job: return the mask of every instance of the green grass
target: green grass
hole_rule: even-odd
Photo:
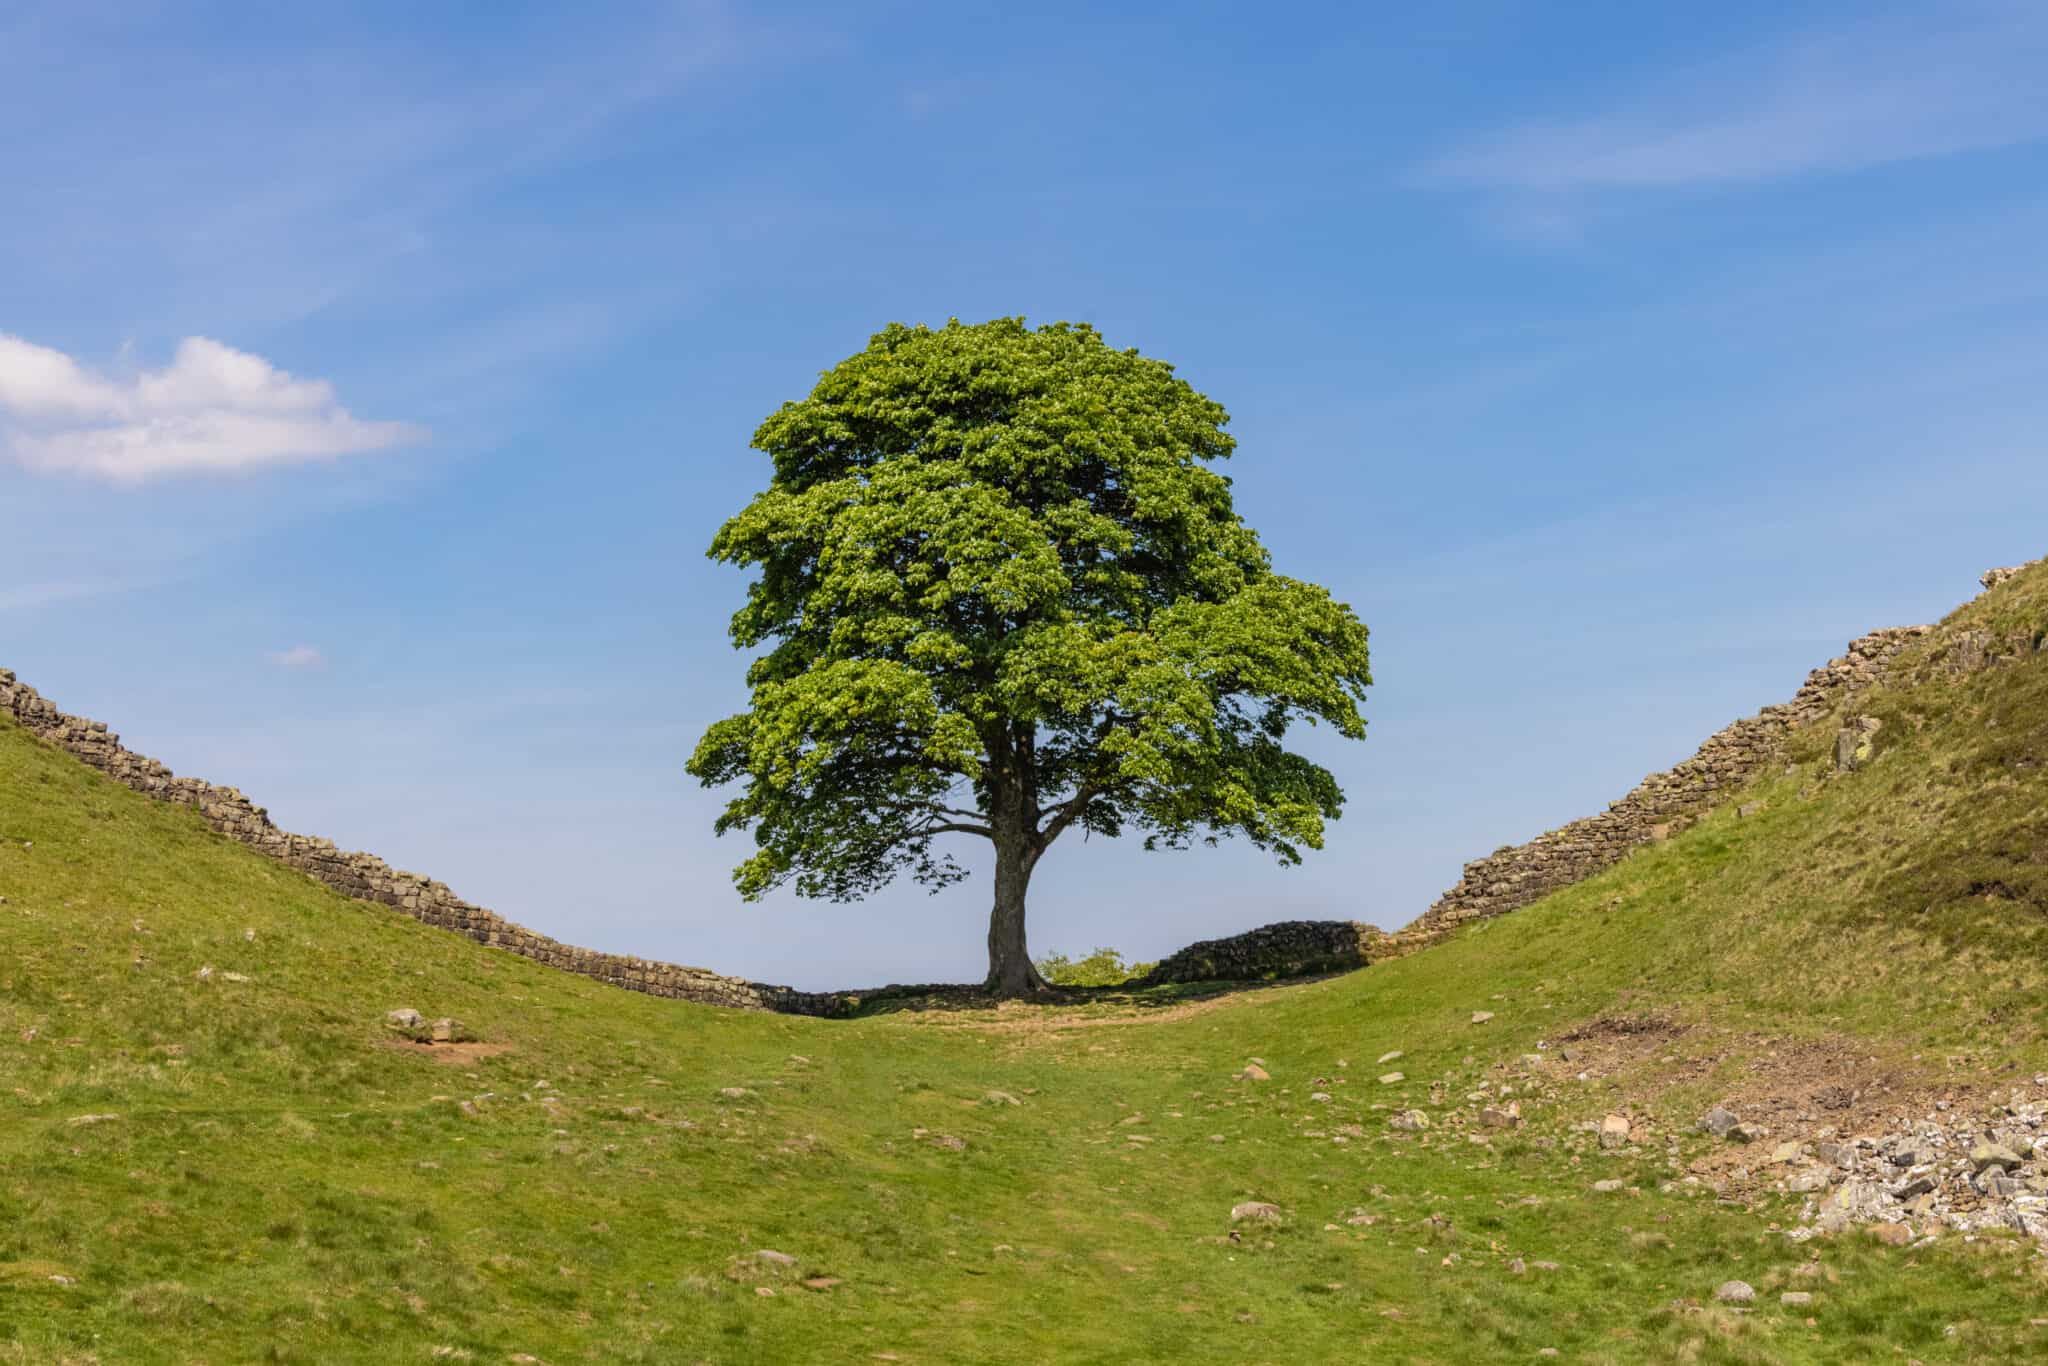
[[[1740,795],[1766,808],[1741,820],[1728,808],[1605,875],[1418,955],[1336,979],[1209,998],[1107,998],[1086,1008],[891,1011],[841,1023],[718,1011],[616,992],[340,898],[0,726],[0,1362],[724,1362],[1531,1361],[1546,1346],[1573,1362],[2000,1361],[2048,1354],[2048,1284],[2033,1246],[1997,1237],[1894,1250],[1857,1235],[1790,1244],[1791,1207],[1768,1194],[1721,1202],[1696,1185],[1659,1190],[1703,1148],[1690,1119],[1810,1045],[1869,1057],[1902,1083],[1985,1089],[2047,1072],[2048,656],[1968,678],[1887,692],[1858,708],[1887,721],[1866,771],[1832,774],[1826,725],[1803,738],[1799,766]],[[1573,1064],[1520,1062],[1590,1019],[1665,1018],[1676,1029],[1576,1080]],[[460,1017],[499,1052],[452,1065],[389,1043],[383,1013],[401,1005]],[[1474,1145],[1446,1117],[1470,1091],[1515,1086],[1528,1122]],[[1608,1155],[1577,1127],[1622,1105],[1653,1131],[1652,1141]],[[1970,610],[2048,622],[2039,572]],[[1228,1238],[1232,1204],[1277,1202],[1285,1221]],[[1754,1313],[1714,1306],[1713,1287],[1735,1277],[1758,1288]],[[1389,1132],[1387,1115],[1414,1104],[1439,1120],[1425,1136]],[[800,1259],[793,1273],[750,1260],[765,1247]],[[1786,1288],[1816,1291],[1810,1310],[1779,1307]],[[1254,1055],[1273,1079],[1232,1080]]]

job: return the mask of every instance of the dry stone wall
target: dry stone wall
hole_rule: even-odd
[[[1783,761],[1789,733],[1832,713],[1843,702],[1883,679],[1904,650],[1936,632],[1934,625],[1882,629],[1851,642],[1846,653],[1811,673],[1792,699],[1735,722],[1709,738],[1693,756],[1669,770],[1651,775],[1607,810],[1467,864],[1460,880],[1411,925],[1390,937],[1387,952],[1403,953],[1431,944],[1460,925],[1508,913],[1611,867],[1637,846],[1665,839],[1771,764]],[[2027,644],[1992,640],[1987,632],[1956,632],[1937,643],[1938,664],[1952,672],[1969,672],[1995,662]],[[1979,580],[1988,591],[2044,562],[1989,571]]]
[[[547,965],[647,994],[716,1005],[815,1015],[837,1015],[849,1010],[857,998],[842,993],[811,993],[723,976],[708,970],[575,947],[533,932],[458,896],[442,882],[394,868],[373,854],[342,851],[330,840],[285,832],[239,790],[173,774],[162,762],[127,750],[105,724],[66,714],[6,669],[0,669],[0,710],[30,732],[130,788],[160,800],[194,807],[213,830],[307,875],[350,898],[390,906],[418,920]]]
[[[1355,921],[1290,921],[1273,923],[1235,936],[1195,943],[1166,958],[1135,984],[1143,986],[1204,981],[1245,981],[1356,969],[1387,955],[1384,945],[1388,937],[1378,928]]]

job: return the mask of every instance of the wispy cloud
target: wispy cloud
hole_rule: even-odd
[[[34,472],[80,474],[128,484],[168,475],[231,472],[381,450],[424,437],[411,424],[359,420],[342,407],[328,382],[294,377],[253,355],[202,337],[186,338],[166,367],[117,377],[97,373],[60,351],[0,333],[0,448]]]
[[[1540,193],[1713,186],[1833,172],[2022,144],[2048,135],[2048,8],[2023,2],[1943,6],[1796,37],[1671,76],[1603,111],[1528,122],[1498,130],[1454,148],[1425,169],[1431,183]]]
[[[605,148],[609,139],[735,69],[794,60],[819,45],[813,33],[734,12],[723,0],[620,0],[595,19],[578,11],[491,26],[458,45],[343,12],[325,25],[330,41],[194,47],[187,18],[155,6],[112,23],[95,21],[91,6],[51,7],[44,21],[0,43],[0,120],[32,121],[53,105],[69,112],[8,162],[11,191],[39,212],[0,216],[0,253],[37,262],[36,292],[72,317],[84,306],[147,336],[206,329],[245,337],[402,291],[408,315],[432,325],[453,301],[509,275],[523,295],[585,296],[588,275],[611,258],[577,240],[550,241],[539,255],[514,227],[528,215],[490,214],[481,207],[509,186],[531,186]],[[429,347],[406,368],[433,368],[450,357]]]
[[[323,670],[327,667],[328,659],[322,651],[309,645],[301,644],[288,649],[273,653],[270,660],[279,667],[293,672],[313,672]]]
[[[0,588],[0,612],[29,611],[120,591],[129,585],[109,580],[55,580],[13,584]]]

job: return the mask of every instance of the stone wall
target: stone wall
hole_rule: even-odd
[[[1356,969],[1387,955],[1384,945],[1388,937],[1378,928],[1354,921],[1290,921],[1273,923],[1238,935],[1193,944],[1163,960],[1134,984],[1142,986],[1204,981],[1247,981]]]
[[[1669,770],[1651,775],[1607,810],[1467,864],[1460,881],[1409,926],[1390,937],[1386,952],[1408,952],[1436,941],[1460,925],[1510,912],[1605,870],[1640,845],[1662,840],[1702,814],[1766,767],[1783,761],[1789,733],[1828,715],[1848,699],[1883,679],[1902,651],[1936,632],[1934,625],[1883,629],[1851,642],[1846,653],[1811,673],[1792,699],[1735,722],[1709,738],[1693,756]],[[1993,641],[1987,632],[1954,632],[1934,644],[1939,664],[1950,671],[1971,672],[2027,647],[2026,643]],[[1986,572],[1979,582],[1989,591],[2043,562]]]
[[[342,851],[329,840],[282,831],[239,790],[173,774],[162,762],[126,750],[104,723],[67,715],[6,669],[0,669],[0,710],[30,732],[130,788],[161,800],[195,807],[211,829],[311,877],[347,897],[388,906],[426,923],[558,968],[646,994],[716,1005],[815,1015],[841,1015],[856,999],[841,993],[810,993],[723,976],[703,969],[577,948],[532,932],[454,894],[445,884],[418,874],[396,870],[375,855]]]

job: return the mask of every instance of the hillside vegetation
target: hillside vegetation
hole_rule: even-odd
[[[1405,958],[1325,980],[1196,999],[1159,988],[1076,1006],[900,1010],[842,1022],[713,1009],[620,992],[346,900],[0,723],[0,1362],[1074,1362],[1529,1361],[2020,1361],[2048,1356],[2048,1281],[2039,1244],[2015,1232],[1945,1233],[1895,1247],[1854,1229],[1817,1237],[1763,1149],[1819,1131],[1880,1133],[1907,1115],[1981,1113],[2048,1093],[2048,659],[2048,569],[2035,568],[1963,608],[1918,650],[1911,677],[1851,704],[1881,723],[1857,769],[1836,770],[1837,717],[1800,734],[1792,761],[1681,834],[1578,886]],[[385,1023],[399,1007],[462,1020],[475,1043],[415,1044]],[[1717,1103],[1771,1127],[1770,1141],[1731,1146],[1695,1123]],[[1976,631],[2026,647],[1998,667],[1959,669],[1956,644]],[[1754,1288],[1748,1304],[1715,1299],[1731,1279]],[[1594,1128],[1613,1114],[1626,1136],[1604,1148]]]

